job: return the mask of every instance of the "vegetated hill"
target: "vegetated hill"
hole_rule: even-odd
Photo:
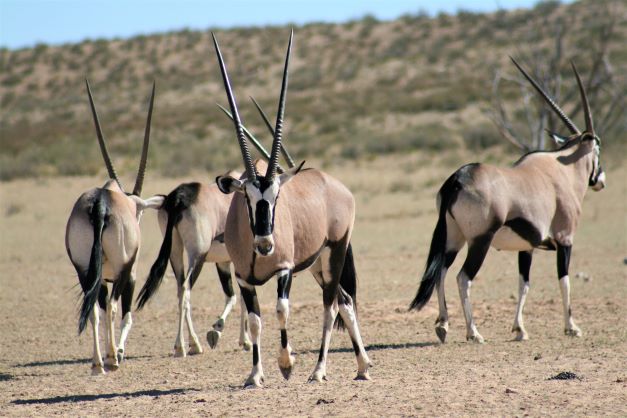
[[[516,72],[507,57],[527,48],[545,49],[554,47],[550,37],[538,41],[536,28],[568,24],[563,70],[564,84],[575,83],[567,60],[575,59],[582,75],[589,72],[592,59],[585,54],[598,38],[599,27],[609,12],[627,17],[626,2],[589,0],[567,5],[544,1],[532,9],[484,14],[460,12],[456,15],[440,14],[432,19],[424,14],[406,15],[392,21],[379,21],[370,17],[342,24],[313,23],[296,27],[286,114],[287,146],[297,159],[314,158],[326,162],[411,150],[437,151],[452,147],[485,146],[503,142],[487,116],[495,68],[505,68],[512,76]],[[83,79],[89,77],[106,138],[119,171],[135,170],[141,144],[151,82],[158,81],[149,168],[164,175],[184,175],[194,170],[213,172],[241,164],[232,126],[214,103],[227,104],[209,31],[185,31],[111,40],[88,40],[75,44],[0,51],[0,96],[2,111],[0,130],[0,180],[26,176],[88,174],[103,171]],[[270,138],[248,97],[257,98],[271,118],[275,115],[289,26],[216,30],[246,125],[270,146]],[[627,67],[627,19],[620,19],[608,50],[612,65],[623,86]],[[624,118],[613,132],[606,133],[606,144],[621,140],[627,127]],[[514,108],[522,103],[515,84],[504,92]]]

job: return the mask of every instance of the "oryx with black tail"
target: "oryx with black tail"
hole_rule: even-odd
[[[460,249],[468,242],[468,254],[457,279],[467,330],[467,340],[483,342],[473,319],[470,301],[470,288],[490,246],[498,249],[518,252],[519,275],[519,299],[512,331],[516,333],[515,340],[527,340],[528,335],[523,325],[522,313],[529,286],[529,275],[533,249],[557,250],[557,271],[562,296],[565,335],[581,336],[581,332],[573,320],[571,313],[569,276],[568,271],[574,236],[582,210],[583,199],[588,186],[597,191],[605,187],[605,174],[599,161],[600,141],[594,130],[590,108],[584,87],[573,63],[573,68],[579,88],[586,122],[586,129],[581,132],[544,90],[512,59],[517,67],[565,124],[571,134],[568,138],[552,134],[562,146],[555,151],[537,151],[526,154],[510,167],[504,168],[475,163],[463,166],[447,179],[439,191],[437,200],[439,216],[433,235],[424,274],[416,296],[409,309],[421,309],[429,300],[434,288],[438,289],[439,315],[436,321],[436,334],[443,343],[448,332],[448,318],[444,290],[445,275]]]
[[[367,379],[370,362],[363,345],[356,316],[356,274],[350,241],[355,215],[355,203],[352,194],[342,183],[327,174],[315,169],[301,170],[303,163],[279,175],[277,168],[282,137],[283,119],[288,77],[288,68],[292,39],[290,35],[277,114],[274,139],[270,159],[264,176],[258,173],[266,165],[260,162],[254,165],[247,146],[235,99],[219,47],[214,35],[214,43],[246,171],[244,177],[221,176],[216,179],[219,187],[223,193],[234,193],[225,228],[225,241],[247,309],[253,346],[253,367],[244,387],[257,387],[262,385],[264,377],[260,346],[261,318],[256,288],[276,276],[278,284],[277,314],[281,332],[281,347],[278,360],[279,367],[286,380],[290,375],[295,362],[287,334],[287,323],[289,315],[289,296],[293,274],[310,269],[323,291],[324,317],[322,342],[319,359],[310,380],[321,381],[326,380],[326,361],[333,324],[347,327],[351,338],[357,359],[359,379]]]
[[[94,188],[82,194],[74,205],[66,227],[65,243],[69,257],[77,272],[83,293],[83,298],[79,320],[79,335],[84,330],[87,320],[91,321],[93,332],[93,353],[92,374],[105,373],[105,368],[116,371],[125,353],[125,343],[132,324],[131,308],[135,283],[137,260],[140,244],[140,231],[139,222],[144,208],[159,208],[164,200],[162,196],[156,196],[145,200],[140,197],[145,173],[150,134],[150,129],[155,91],[155,83],[152,88],[140,162],[133,193],[126,193],[123,188],[110,159],[89,85],[86,79],[87,91],[100,147],[110,179],[101,188]],[[98,333],[99,321],[99,310],[94,308],[96,303],[105,311],[106,337],[106,355],[104,365],[101,356]],[[115,338],[114,321],[117,310],[117,302],[121,297],[122,317],[120,339],[116,348]],[[113,283],[110,295],[106,284]]]
[[[158,214],[159,223],[164,237],[159,254],[152,266],[147,279],[138,296],[138,309],[142,308],[157,291],[163,279],[169,258],[177,282],[179,303],[177,335],[174,347],[174,356],[183,358],[188,354],[199,354],[204,351],[193,326],[191,308],[191,291],[201,272],[204,263],[215,263],[222,288],[225,295],[225,305],[222,313],[207,334],[207,339],[211,348],[216,348],[225,326],[225,322],[237,299],[233,290],[231,272],[231,262],[224,243],[224,230],[232,196],[220,192],[216,184],[207,184],[193,182],[179,185],[165,197],[165,201]],[[243,302],[241,308],[239,344],[247,351],[252,347],[248,334],[247,313]],[[244,128],[247,136],[250,141],[267,160],[270,156],[261,144],[249,131]],[[185,324],[189,333],[189,350],[185,348],[184,333]],[[232,170],[227,175],[238,177],[242,174]],[[187,273],[184,267],[184,251],[187,256]],[[223,106],[218,105],[230,118],[231,114]]]

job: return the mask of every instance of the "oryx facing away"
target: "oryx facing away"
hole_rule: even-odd
[[[184,357],[188,354],[199,354],[204,351],[193,326],[191,310],[191,291],[201,272],[204,263],[215,263],[218,275],[225,297],[225,305],[222,313],[207,334],[207,339],[211,348],[216,348],[225,326],[225,322],[237,299],[233,290],[231,272],[231,261],[224,243],[224,231],[228,212],[233,195],[222,193],[215,183],[207,184],[192,182],[179,185],[166,196],[163,204],[158,213],[158,219],[164,239],[158,256],[152,266],[147,279],[138,296],[138,309],[142,308],[157,291],[162,281],[169,259],[177,281],[178,295],[178,323],[174,351],[175,357]],[[241,306],[239,345],[249,352],[252,345],[248,333],[247,312],[242,301]],[[261,144],[245,127],[244,132],[250,141],[267,160],[270,156]],[[189,350],[185,351],[184,330],[186,324],[189,334]],[[291,167],[293,163],[289,154],[282,145],[281,149]],[[242,173],[230,170],[226,175],[239,178]],[[187,256],[187,274],[184,269],[184,251]],[[229,118],[233,117],[226,109],[218,105]],[[255,102],[260,113],[265,117],[259,105]]]
[[[582,133],[541,87],[512,59],[517,67],[567,126],[572,134],[566,138],[551,134],[562,145],[557,151],[537,151],[526,154],[511,167],[505,168],[476,163],[463,166],[447,179],[439,191],[437,201],[439,216],[433,235],[424,274],[419,289],[409,309],[421,309],[429,300],[434,288],[438,289],[439,314],[435,329],[440,340],[444,343],[448,329],[448,318],[444,290],[444,281],[447,270],[464,244],[468,243],[468,255],[457,278],[457,282],[466,323],[467,339],[481,344],[484,340],[477,330],[472,314],[470,300],[470,289],[472,281],[482,264],[490,245],[498,249],[518,252],[519,278],[519,298],[512,330],[516,335],[515,340],[527,340],[528,336],[523,324],[522,313],[529,286],[529,275],[533,249],[557,250],[557,269],[562,299],[566,335],[581,336],[581,332],[572,319],[570,301],[570,288],[568,271],[572,245],[582,208],[583,199],[588,186],[597,191],[605,187],[605,175],[599,161],[600,139],[595,133],[586,93],[576,68],[572,65],[579,87],[587,127]]]
[[[84,330],[88,318],[92,324],[93,336],[93,353],[92,374],[105,374],[105,368],[116,371],[125,353],[125,342],[132,324],[131,308],[136,274],[136,262],[140,245],[140,233],[139,222],[143,210],[147,208],[159,208],[163,202],[163,196],[156,196],[144,201],[140,198],[146,164],[150,133],[150,128],[155,91],[155,84],[153,83],[140,162],[133,192],[129,194],[124,191],[115,171],[108,153],[89,85],[86,80],[87,91],[100,147],[110,179],[101,188],[94,188],[82,194],[76,202],[67,223],[65,240],[66,248],[71,261],[75,268],[84,294],[79,319],[79,335]],[[99,313],[95,306],[96,302],[105,312],[106,336],[106,357],[103,365],[98,334],[99,320]],[[117,301],[121,298],[122,306],[122,319],[119,346],[115,344],[114,318],[117,311]],[[110,295],[107,286],[105,282],[113,283]]]
[[[324,318],[322,342],[318,362],[309,380],[320,381],[326,380],[326,359],[333,325],[347,327],[357,356],[358,379],[367,379],[370,362],[363,345],[356,317],[356,274],[350,241],[355,215],[354,198],[348,189],[336,179],[316,169],[301,170],[303,164],[279,174],[277,168],[280,147],[288,77],[288,68],[292,39],[291,34],[286,57],[271,154],[265,175],[258,174],[265,164],[253,164],[246,142],[235,99],[217,41],[213,39],[246,171],[243,177],[220,176],[216,179],[220,190],[226,194],[235,192],[228,215],[225,230],[225,241],[248,312],[249,324],[253,345],[253,367],[244,387],[260,387],[264,379],[260,349],[261,316],[255,286],[262,285],[276,275],[278,284],[277,314],[281,333],[281,346],[278,363],[283,376],[288,379],[293,368],[294,360],[286,329],[289,315],[289,296],[293,274],[309,269],[323,290]]]

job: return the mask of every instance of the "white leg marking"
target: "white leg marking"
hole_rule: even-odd
[[[239,344],[245,351],[249,351],[252,347],[252,343],[249,336],[248,318],[247,320],[248,313],[244,302],[240,295],[241,300],[240,303],[240,329]]]
[[[92,325],[93,341],[93,347],[92,370],[92,375],[96,375],[105,374],[105,371],[99,344],[99,311],[97,306],[98,302],[97,301],[95,306],[90,317],[90,321]]]
[[[559,279],[563,305],[565,330],[564,331],[566,335],[580,337],[582,336],[582,332],[573,321],[571,313],[570,294],[570,289],[569,276],[565,275]]]
[[[443,268],[440,279],[437,286],[438,294],[439,315],[436,321],[436,328],[435,326],[436,333],[441,342],[444,343],[449,329],[447,308],[445,298],[445,279],[447,272],[447,268]]]
[[[357,344],[357,350],[356,355],[358,366],[358,372],[356,380],[370,380],[368,369],[371,365],[369,358],[364,348],[352,302],[349,304],[339,304],[339,312],[345,323],[353,344]]]
[[[459,292],[467,327],[467,340],[479,343],[483,343],[484,341],[483,337],[478,333],[472,314],[472,310],[470,300],[470,290],[472,283],[462,270],[457,277],[458,286]]]
[[[121,327],[120,340],[118,348],[118,360],[121,361],[123,360],[125,352],[125,343],[133,323],[132,319],[132,315],[129,310],[123,318],[121,323]]]
[[[324,309],[323,328],[321,352],[319,356],[319,359],[313,372],[309,379],[309,382],[321,382],[326,380],[326,364],[329,346],[334,322],[339,311],[337,299],[329,306],[325,306]]]
[[[261,319],[256,313],[249,313],[248,317],[251,335],[253,343],[253,351],[256,345],[258,353],[257,363],[253,365],[251,372],[244,385],[245,388],[254,388],[262,386],[264,378],[261,356],[261,345],[260,347],[261,335],[260,337],[262,326]]]
[[[185,290],[187,282],[187,278],[182,285],[178,285],[178,325],[177,336],[175,341],[174,352],[174,357],[186,357],[184,334],[184,323],[186,303],[185,302]]]
[[[526,299],[530,286],[528,281],[525,281],[523,275],[519,275],[519,295],[515,318],[514,323],[512,328],[512,332],[517,332],[515,340],[519,341],[528,340],[529,338],[527,333],[524,327],[523,320],[523,311]]]
[[[202,346],[196,333],[193,325],[191,313],[191,290],[186,288],[185,293],[185,318],[189,334],[190,345],[188,354],[192,355],[199,354],[203,352]]]
[[[117,309],[117,302],[109,298],[107,302],[106,320],[107,336],[107,342],[105,364],[109,370],[114,371],[119,368],[119,363],[117,357],[117,350],[115,342],[115,331],[114,322]]]
[[[291,374],[295,359],[292,354],[292,350],[288,340],[287,344],[285,348],[281,347],[279,352],[278,363],[280,369],[285,379],[289,379]],[[280,330],[286,330],[289,316],[289,300],[286,298],[278,298],[276,308],[279,325]]]

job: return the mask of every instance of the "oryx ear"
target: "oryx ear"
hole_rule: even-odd
[[[216,177],[216,182],[221,192],[225,194],[229,194],[235,192],[244,193],[244,189],[243,182],[240,180],[228,175],[224,175]]]
[[[547,134],[551,137],[557,146],[562,146],[568,142],[570,138],[562,136],[554,132],[553,132],[546,130]]]
[[[146,209],[159,209],[163,206],[165,199],[165,195],[156,195],[145,200],[135,195],[128,196],[135,202],[137,206],[138,212],[140,212]]]
[[[302,161],[299,165],[295,166],[284,172],[279,175],[279,183],[280,185],[284,185],[286,183],[297,174],[300,172],[305,162],[306,161]]]

